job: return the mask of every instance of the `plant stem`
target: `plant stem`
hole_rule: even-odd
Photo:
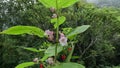
[[[72,49],[68,56],[66,60],[66,62],[70,62],[74,49],[75,45],[74,47],[73,42],[71,42],[72,48]]]
[[[58,20],[59,14],[58,5],[58,1],[56,0],[56,9],[57,19],[57,23],[56,21],[58,28],[57,26],[56,33],[56,40],[58,43],[59,33],[59,28],[58,23],[59,25],[59,18]],[[57,60],[57,48],[58,44],[57,43],[55,50],[55,63]]]

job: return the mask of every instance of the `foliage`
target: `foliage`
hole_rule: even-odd
[[[26,33],[31,35],[33,35],[31,34],[36,35],[40,37],[44,37],[44,35],[48,35],[48,39],[53,41],[52,38],[54,38],[53,33],[53,32],[48,30],[46,31],[45,32],[40,29],[36,27],[28,26],[14,26],[10,28],[8,28],[8,29],[1,32],[1,34],[17,35],[24,34]],[[56,9],[57,13],[56,15],[58,16],[59,14],[60,9],[59,11],[59,9],[71,6],[73,4],[78,1],[75,0],[71,1],[68,2],[59,0],[52,1],[44,0],[45,1],[41,0],[40,0],[41,4],[42,2],[44,6],[49,7],[47,6],[52,7],[56,8],[55,9],[52,10],[55,10]],[[57,44],[56,43],[54,47],[50,46],[48,48],[45,52],[45,56],[47,59],[48,63],[51,64],[52,64],[52,68],[53,67],[56,65],[53,65],[54,64],[56,64],[57,59],[57,55],[61,50],[62,52],[62,48]],[[52,23],[54,22],[56,23],[55,27],[56,31],[56,37],[57,35],[56,40],[58,43],[58,39],[60,43],[60,45],[64,46],[63,45],[66,45],[67,41],[67,38],[62,33],[60,34],[61,36],[60,35],[61,43],[59,39],[58,38],[59,32],[59,25],[60,25],[65,21],[65,17],[59,17],[61,18],[57,17],[56,16],[56,20],[53,20]],[[30,66],[34,64],[34,63],[38,63],[38,62],[43,65],[42,67],[40,66],[40,68],[44,68],[43,67],[44,66],[46,68],[46,66],[43,64],[41,63],[44,63],[44,61],[42,61],[37,58],[36,58],[32,61],[34,62],[25,62],[20,64],[15,67],[18,68],[22,68]],[[48,58],[51,57],[53,56],[56,58],[53,58],[52,63],[51,63],[52,62],[48,60],[52,58]],[[71,64],[62,64],[66,67],[67,67]],[[78,65],[73,67],[74,68],[74,67],[78,67],[81,68],[81,66],[79,63]],[[81,32],[77,32],[75,35],[74,31],[72,32],[75,36],[76,35]],[[83,28],[85,29],[81,29],[84,31],[80,31],[83,32],[87,29],[89,28]],[[64,41],[62,40],[66,39],[65,44],[64,43]],[[73,53],[72,51],[70,56],[72,56],[72,52]],[[47,67],[48,68],[49,65],[47,65]],[[60,66],[58,65],[58,67],[62,67]],[[48,56],[47,58],[46,55]],[[69,60],[71,59],[70,57]],[[62,42],[63,44],[61,44]],[[32,50],[33,52],[33,49]]]
[[[78,3],[73,6],[62,10],[61,15],[66,17],[66,22],[59,27],[70,27],[74,28],[77,26],[89,24],[87,25],[91,25],[90,29],[85,32],[86,33],[80,34],[78,35],[76,39],[78,39],[77,43],[74,44],[76,44],[73,56],[77,56],[77,58],[71,60],[73,61],[84,64],[86,67],[87,68],[105,68],[112,67],[112,65],[119,65],[120,61],[119,62],[120,56],[119,52],[120,52],[119,47],[120,49],[120,42],[119,44],[120,37],[118,36],[120,32],[120,26],[119,22],[116,18],[119,14],[119,10],[117,10],[113,8],[97,8],[94,6],[90,4],[82,3]],[[10,0],[10,2],[1,3],[0,6],[2,17],[2,19],[0,16],[0,31],[1,31],[9,27],[16,25],[29,25],[39,27],[45,30],[46,29],[53,27],[52,25],[51,27],[50,20],[51,12],[43,6],[41,4],[37,4],[38,2],[35,4],[32,0],[16,1],[16,5],[15,5],[13,0]],[[39,47],[43,48],[47,48],[49,45],[42,44],[45,39],[39,39],[38,37],[26,35],[16,36],[12,36],[0,35],[0,52],[0,60],[1,58],[0,64],[0,68],[14,68],[17,64],[28,61],[31,61],[31,58],[38,57],[38,53],[34,54],[20,48],[16,48],[16,46],[33,47],[37,49],[37,51]],[[85,53],[81,59],[80,56],[85,49],[90,45],[91,45],[90,48],[85,51]],[[8,9],[6,8],[9,8],[9,12],[2,12],[2,10]],[[67,34],[71,28],[63,32]],[[40,46],[40,45],[44,45],[45,46]],[[42,53],[41,56],[43,56]],[[25,10],[23,11],[20,10]],[[4,28],[2,27],[5,26]]]

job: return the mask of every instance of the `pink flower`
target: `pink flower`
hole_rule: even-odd
[[[54,32],[49,30],[45,30],[45,35],[49,35],[47,36],[53,35]]]
[[[49,40],[51,41],[55,41],[53,40],[54,38],[54,34],[53,36],[54,32],[53,31],[47,30],[45,31],[45,35],[47,35]]]
[[[60,33],[60,37],[59,41],[62,46],[68,45],[67,44],[67,39],[63,33]]]

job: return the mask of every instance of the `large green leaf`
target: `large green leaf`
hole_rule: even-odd
[[[85,68],[83,65],[75,63],[60,63],[62,64],[52,67],[53,68]]]
[[[8,29],[1,32],[0,33],[0,34],[4,34],[15,35],[25,34],[36,35],[39,37],[44,37],[44,31],[41,29],[37,27],[31,26],[14,26],[10,28],[8,28]]]
[[[74,36],[83,32],[87,30],[90,26],[91,25],[81,25],[83,26],[79,26],[72,30],[67,36],[67,38],[72,37],[70,36]]]
[[[39,49],[39,50],[35,48],[26,47],[22,47],[23,49],[34,52],[41,52],[46,50],[44,49]]]
[[[39,0],[39,2],[40,2],[45,6],[48,8],[54,7],[55,9],[56,7],[56,0]]]
[[[22,63],[16,66],[15,68],[25,68],[31,66],[35,64],[34,62],[26,62]]]
[[[81,1],[79,0],[59,0],[60,2],[58,6],[60,7],[58,8],[64,8],[68,7],[72,5],[78,1]]]
[[[42,4],[48,8],[55,7],[53,8],[57,8],[58,5],[58,9],[64,8],[68,7],[72,5],[78,1],[81,1],[79,0],[57,0],[58,1],[56,2],[57,1],[55,0],[39,0]],[[57,3],[57,7],[56,4],[56,3]]]
[[[62,16],[58,18],[58,24],[57,22],[57,18],[51,19],[51,23],[53,23],[54,24],[54,28],[56,28],[65,22],[66,18],[67,17]]]
[[[55,56],[55,50],[56,46],[49,46],[47,50],[45,51],[45,55],[51,56]],[[61,52],[63,50],[63,46],[59,46],[61,45],[57,46],[57,53]]]
[[[49,46],[45,52],[45,54],[41,60],[41,61],[45,61],[48,57],[53,56],[55,56],[55,50],[56,46]],[[57,46],[57,53],[61,52],[63,50],[63,46],[59,46],[61,45]]]

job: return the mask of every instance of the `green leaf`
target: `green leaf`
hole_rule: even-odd
[[[62,16],[58,18],[58,24],[57,22],[57,18],[51,19],[51,23],[53,23],[54,24],[54,28],[56,28],[65,22],[66,18],[67,17]]]
[[[39,0],[39,2],[40,2],[45,6],[48,8],[54,7],[55,9],[56,7],[56,0]]]
[[[45,51],[45,49],[41,49],[37,50],[38,49],[34,48],[23,47],[23,49],[28,50],[34,52],[40,52]]]
[[[44,37],[44,31],[41,29],[37,27],[31,26],[14,26],[10,28],[8,28],[8,29],[1,32],[0,33],[0,34],[4,34],[15,35],[25,34],[36,35],[39,37]]]
[[[44,55],[42,59],[39,61],[43,61],[42,62],[46,60],[49,56],[48,55]]]
[[[75,63],[60,63],[62,64],[52,67],[53,68],[85,68],[83,65]]]
[[[74,4],[78,1],[81,1],[79,0],[60,0],[59,7],[60,8],[65,8],[70,6]]]
[[[81,25],[83,26],[79,26],[72,30],[67,36],[67,38],[69,38],[78,34],[82,33],[87,30],[90,26],[91,25]]]
[[[39,2],[41,2],[45,6],[48,8],[50,8],[53,7],[57,9],[65,8],[70,6],[77,2],[77,1],[80,1],[80,0],[57,0],[57,4],[56,4],[56,0],[39,0]],[[56,5],[58,5],[56,6]],[[58,7],[57,7],[58,6]]]
[[[66,35],[68,35],[72,30],[72,28],[70,27],[66,27],[68,28],[62,28],[63,31],[62,32]]]
[[[44,56],[41,60],[41,61],[45,61],[48,57],[53,56],[55,56],[55,48],[56,46],[49,46],[47,50],[45,51],[45,55]],[[57,46],[57,53],[61,52],[63,49],[63,47],[59,45],[60,46]]]
[[[26,62],[22,63],[16,66],[15,68],[23,68],[31,66],[35,64],[34,62]]]
[[[55,50],[56,46],[49,46],[47,50],[45,51],[45,55],[51,56],[55,56]],[[57,48],[57,53],[61,52],[63,50],[63,46],[58,45]]]

